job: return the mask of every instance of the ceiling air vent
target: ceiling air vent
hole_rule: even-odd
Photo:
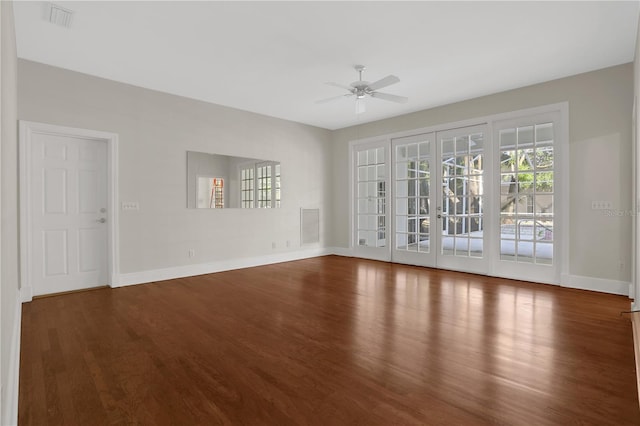
[[[46,5],[45,18],[50,22],[57,25],[68,28],[71,26],[72,21],[74,12],[73,11],[60,6],[53,3],[47,3]]]

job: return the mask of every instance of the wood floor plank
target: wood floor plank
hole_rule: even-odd
[[[103,289],[39,299],[23,306],[19,409],[20,425],[94,424],[265,425],[455,425],[639,425],[640,421],[631,322],[619,314],[628,309],[629,301],[624,297],[495,278],[335,256],[317,258],[116,289]]]

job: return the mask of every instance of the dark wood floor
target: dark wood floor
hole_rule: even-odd
[[[416,267],[332,256],[117,289],[104,289],[36,300],[23,306],[19,415],[20,425],[104,424],[249,425],[484,425],[640,425],[640,412],[638,408],[631,323],[619,313],[629,308],[629,300],[623,297]]]

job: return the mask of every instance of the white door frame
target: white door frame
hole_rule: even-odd
[[[391,142],[390,138],[373,137],[349,142],[349,174],[350,178],[349,191],[349,227],[350,231],[349,244],[350,252],[355,254],[356,257],[364,258],[382,261],[391,261],[391,241],[392,243],[390,220],[391,216],[390,211],[392,207],[390,186],[391,182]],[[386,243],[384,247],[360,247],[354,243],[357,228],[355,218],[357,210],[355,206],[356,200],[355,191],[354,187],[357,181],[354,152],[358,148],[368,149],[377,147],[385,148],[385,164],[386,178],[385,183],[386,187],[385,194],[385,217],[386,229],[385,233]]]
[[[492,177],[494,172],[493,167],[493,159],[491,148],[493,135],[491,122],[467,126],[460,126],[446,130],[435,132],[434,140],[435,146],[435,160],[437,164],[434,195],[435,205],[442,210],[437,212],[443,216],[436,221],[438,231],[436,248],[437,252],[436,263],[436,268],[487,275],[492,274],[490,262],[491,256],[495,251],[494,225],[491,219],[494,214],[493,195],[495,191]],[[444,254],[442,248],[444,244],[444,236],[442,232],[443,221],[445,217],[443,187],[443,149],[441,144],[442,138],[463,135],[469,135],[470,132],[483,134],[483,141],[482,153],[483,159],[483,182],[484,190],[482,194],[484,201],[482,209],[483,233],[482,241],[483,245],[481,257],[449,255]],[[472,240],[468,240],[469,245]]]
[[[431,132],[391,139],[391,165],[392,170],[390,182],[390,192],[392,203],[389,209],[391,228],[391,262],[437,268],[436,260],[441,230],[440,222],[436,220],[438,200],[433,196],[439,189],[437,171],[441,166],[437,162],[435,132]],[[429,181],[429,239],[429,252],[398,250],[398,224],[397,219],[399,202],[397,190],[398,174],[398,148],[415,142],[419,143],[424,142],[429,142],[429,153],[428,160],[430,176]],[[424,153],[420,152],[420,158]]]
[[[544,283],[573,287],[570,283],[569,266],[569,248],[570,244],[569,223],[569,203],[570,189],[569,178],[570,174],[569,165],[569,106],[568,101],[552,104],[516,110],[420,128],[407,130],[349,141],[349,175],[352,180],[349,186],[350,245],[349,250],[351,255],[358,257],[365,257],[355,249],[353,242],[354,229],[353,156],[354,147],[375,141],[387,141],[390,147],[392,139],[416,135],[484,124],[487,124],[487,137],[493,137],[493,127],[495,122],[555,112],[560,114],[558,133],[561,142],[553,148],[557,158],[557,170],[563,173],[562,177],[558,179],[558,197],[560,201],[554,220],[559,230],[559,242],[554,253],[554,261],[557,272],[553,280]],[[486,199],[493,207],[499,203],[499,194],[496,190]],[[494,237],[491,245],[486,248],[486,253],[495,253],[499,243]],[[391,241],[387,241],[387,254],[378,260],[391,261]],[[387,191],[387,212],[395,207],[390,196],[391,191]],[[493,265],[489,265],[487,275],[496,276]],[[515,278],[511,276],[503,276],[507,278]],[[522,279],[520,276],[514,279]]]
[[[397,205],[398,197],[396,191],[396,173],[393,169],[397,166],[397,147],[405,144],[407,140],[430,142],[429,158],[430,164],[430,201],[431,207],[429,212],[430,224],[430,252],[416,252],[397,250],[397,208],[390,208],[393,240],[392,247],[392,262],[482,274],[490,274],[489,256],[491,252],[493,236],[493,227],[490,219],[493,211],[491,193],[492,179],[486,176],[491,176],[493,160],[489,150],[492,134],[489,123],[481,123],[476,125],[458,127],[438,131],[391,139],[392,146],[392,181],[391,186],[392,203]],[[467,135],[469,132],[482,132],[484,140],[482,153],[483,157],[484,180],[483,231],[483,255],[479,257],[462,257],[443,254],[442,247],[444,236],[442,229],[444,212],[444,203],[442,190],[443,184],[442,150],[441,141],[445,135]]]
[[[563,118],[562,109],[514,117],[502,120],[497,120],[493,123],[494,143],[492,157],[499,158],[501,150],[499,132],[504,129],[528,126],[549,122],[553,123],[554,134],[554,185],[555,189],[553,197],[554,215],[553,221],[555,229],[560,229],[558,237],[554,238],[553,247],[553,267],[541,267],[540,265],[509,261],[502,261],[499,256],[492,259],[494,276],[516,279],[522,275],[529,277],[531,281],[550,284],[560,284],[562,271],[560,266],[567,264],[568,260],[563,246],[569,226],[564,214],[568,209],[569,193],[564,184],[569,179],[567,150],[568,144],[568,138],[564,139]],[[494,215],[493,225],[500,230],[500,211]],[[500,189],[499,186],[494,193],[494,205],[499,205]]]
[[[30,302],[33,297],[33,282],[31,274],[31,265],[33,261],[31,242],[32,207],[30,202],[32,189],[31,178],[31,152],[33,134],[40,134],[91,139],[107,143],[107,211],[109,219],[107,223],[107,260],[108,286],[117,287],[119,282],[118,208],[117,204],[118,196],[118,135],[114,133],[19,120],[19,201],[20,223],[19,227],[20,237],[20,292],[22,302]]]

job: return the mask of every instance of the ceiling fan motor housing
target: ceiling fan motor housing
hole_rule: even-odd
[[[362,74],[366,67],[362,65],[357,65],[353,68],[358,72],[359,76],[359,80],[352,83],[350,85],[356,89],[351,92],[359,98],[363,98],[365,95],[369,94],[370,90],[367,90],[370,82],[362,80]]]

